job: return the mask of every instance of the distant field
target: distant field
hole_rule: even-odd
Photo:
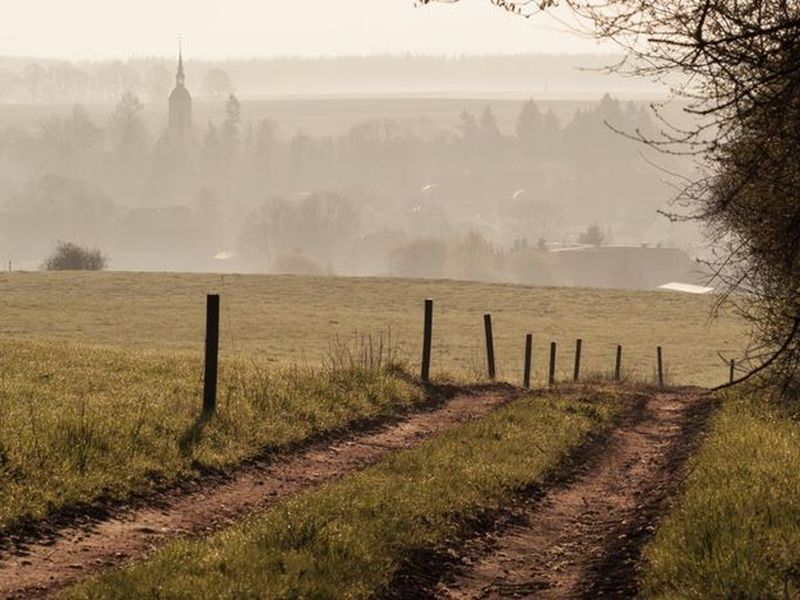
[[[464,282],[363,278],[322,278],[283,276],[93,273],[22,273],[0,274],[0,339],[16,338],[69,340],[86,344],[201,352],[204,334],[205,293],[222,294],[221,349],[228,356],[256,357],[279,363],[320,364],[335,338],[352,338],[356,332],[375,333],[390,330],[402,353],[416,370],[421,346],[422,303],[428,297],[435,299],[433,372],[472,376],[484,373],[482,314],[490,310],[494,318],[499,377],[517,382],[520,376],[525,332],[535,334],[534,377],[537,383],[544,382],[549,341],[559,342],[559,375],[570,378],[575,338],[584,338],[584,372],[611,372],[616,343],[624,345],[624,363],[627,374],[646,379],[653,378],[656,345],[663,345],[668,379],[671,383],[713,385],[724,381],[728,373],[718,353],[736,357],[746,342],[741,324],[728,316],[709,323],[710,298],[657,292],[546,288]]]

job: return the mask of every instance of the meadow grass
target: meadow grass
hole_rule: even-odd
[[[473,377],[485,375],[483,313],[492,312],[499,379],[520,383],[526,332],[534,333],[534,383],[545,383],[550,340],[558,342],[558,375],[570,379],[576,337],[583,338],[583,371],[609,373],[613,370],[616,344],[624,345],[624,370],[631,378],[653,380],[657,345],[664,347],[666,369],[673,383],[709,386],[726,382],[728,369],[717,353],[738,357],[746,342],[743,324],[727,314],[710,323],[711,298],[671,293],[565,288],[544,288],[471,282],[329,277],[101,273],[0,273],[0,338],[63,339],[85,343],[180,349],[202,353],[206,293],[222,294],[221,349],[224,354],[254,356],[281,364],[301,363],[315,365],[325,358],[332,337],[350,338],[357,332],[392,331],[410,365],[418,365],[421,346],[423,300],[430,297],[435,300],[433,357],[433,374],[446,372]]]
[[[740,392],[727,397],[721,410],[715,417],[710,435],[690,462],[690,472],[684,492],[646,550],[647,565],[643,580],[644,596],[654,598],[796,598],[800,595],[800,425],[795,414],[762,398]]]
[[[456,536],[465,521],[507,504],[516,492],[544,478],[591,430],[608,425],[623,403],[616,391],[586,391],[578,397],[526,397],[475,422],[463,425],[411,450],[392,455],[367,470],[303,494],[206,539],[177,541],[163,549],[146,561],[86,583],[66,593],[69,598],[192,597],[223,598],[364,598],[386,587],[404,563],[418,551],[441,548],[444,542]]]
[[[189,353],[90,347],[58,342],[5,341],[0,346],[0,530],[25,518],[39,519],[62,507],[104,498],[120,499],[206,470],[225,468],[270,447],[278,448],[344,427],[357,420],[397,414],[425,400],[420,388],[382,369],[341,364],[336,369],[277,368],[227,359],[221,363],[218,413],[207,422],[200,419],[202,399],[202,363]]]

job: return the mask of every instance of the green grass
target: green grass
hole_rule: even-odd
[[[392,330],[407,358],[416,366],[420,355],[423,299],[435,298],[433,373],[484,374],[483,313],[493,312],[499,377],[516,382],[520,381],[526,332],[535,333],[534,381],[545,382],[549,341],[559,342],[559,374],[570,378],[575,338],[584,338],[583,372],[611,372],[617,343],[624,345],[624,363],[627,373],[642,379],[653,378],[656,346],[663,345],[667,372],[673,383],[715,385],[726,381],[728,371],[717,352],[736,356],[746,343],[743,324],[726,315],[709,325],[711,298],[660,292],[545,288],[465,282],[364,278],[314,278],[310,277],[107,273],[0,273],[0,338],[64,339],[90,344],[107,344],[143,348],[164,347],[202,352],[205,293],[222,293],[222,351],[228,355],[259,356],[272,362],[319,364],[333,336],[350,337],[355,333]]]
[[[381,370],[353,368],[313,370],[309,368],[264,368],[258,364],[227,360],[221,364],[219,409],[215,417],[203,426],[198,420],[202,395],[202,364],[195,356],[181,352],[132,351],[57,343],[6,341],[0,344],[0,530],[24,518],[41,518],[66,505],[92,501],[100,497],[123,498],[134,492],[145,492],[162,483],[192,476],[203,469],[227,467],[268,447],[284,445],[342,427],[358,419],[396,414],[424,400],[421,389]]]
[[[656,598],[793,598],[800,596],[800,441],[800,423],[785,409],[758,398],[731,395],[715,419],[710,436],[690,462],[691,471],[683,495],[646,550],[647,568],[644,579],[645,596]]]
[[[288,501],[267,512],[203,540],[186,540],[173,543],[146,561],[85,584],[67,593],[72,598],[186,597],[234,598],[364,598],[387,585],[402,564],[418,550],[436,548],[456,534],[464,520],[505,505],[516,491],[542,479],[591,430],[607,425],[623,402],[608,392],[587,392],[583,398],[529,397],[442,435],[410,451],[393,455],[367,470]]]

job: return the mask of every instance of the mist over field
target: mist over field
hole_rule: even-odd
[[[656,211],[667,208],[673,191],[669,177],[690,172],[688,160],[656,154],[619,133],[655,133],[658,128],[649,105],[663,98],[663,88],[602,73],[617,57],[606,55],[530,55],[473,57],[395,56],[196,61],[184,54],[181,58],[66,62],[31,58],[0,58],[0,257],[10,269],[37,270],[60,242],[101,251],[110,270],[138,270],[395,276],[649,289],[674,281],[702,283],[704,276],[694,259],[702,254],[702,237],[694,227],[671,224]],[[663,108],[675,116],[680,107]]]
[[[28,0],[7,5],[0,20],[0,598],[722,598],[800,598],[800,196],[800,2],[716,0],[262,0],[194,1]]]

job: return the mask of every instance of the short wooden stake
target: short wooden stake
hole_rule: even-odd
[[[216,408],[218,368],[219,328],[219,319],[220,299],[219,295],[207,295],[205,355],[204,390],[203,403],[203,413],[209,415],[214,413]]]
[[[659,388],[663,388],[664,386],[663,361],[662,348],[663,347],[659,346],[657,348],[657,358],[658,380],[658,384]]]
[[[422,356],[421,375],[422,382],[428,382],[430,377],[430,370],[432,343],[433,311],[433,299],[426,299],[424,305],[424,328]]]
[[[616,355],[615,367],[614,376],[614,381],[618,382],[621,381],[621,376],[622,354],[622,346],[617,344]]]
[[[533,335],[529,333],[526,336],[525,357],[524,370],[523,387],[527,389],[531,388],[531,373],[532,361],[533,339]]]
[[[573,378],[575,382],[578,382],[580,377],[581,357],[582,343],[582,339],[577,339],[576,342],[575,356],[574,367],[574,376]]]
[[[550,386],[555,385],[556,375],[556,357],[557,347],[556,342],[551,342],[550,349],[549,376],[548,381]]]
[[[484,314],[484,320],[486,344],[487,357],[488,375],[490,380],[495,380],[496,376],[495,360],[493,340],[492,321],[490,314]]]
[[[734,359],[731,359],[730,362],[729,371],[730,369],[729,376],[729,383],[733,383],[735,379],[735,363]]]

